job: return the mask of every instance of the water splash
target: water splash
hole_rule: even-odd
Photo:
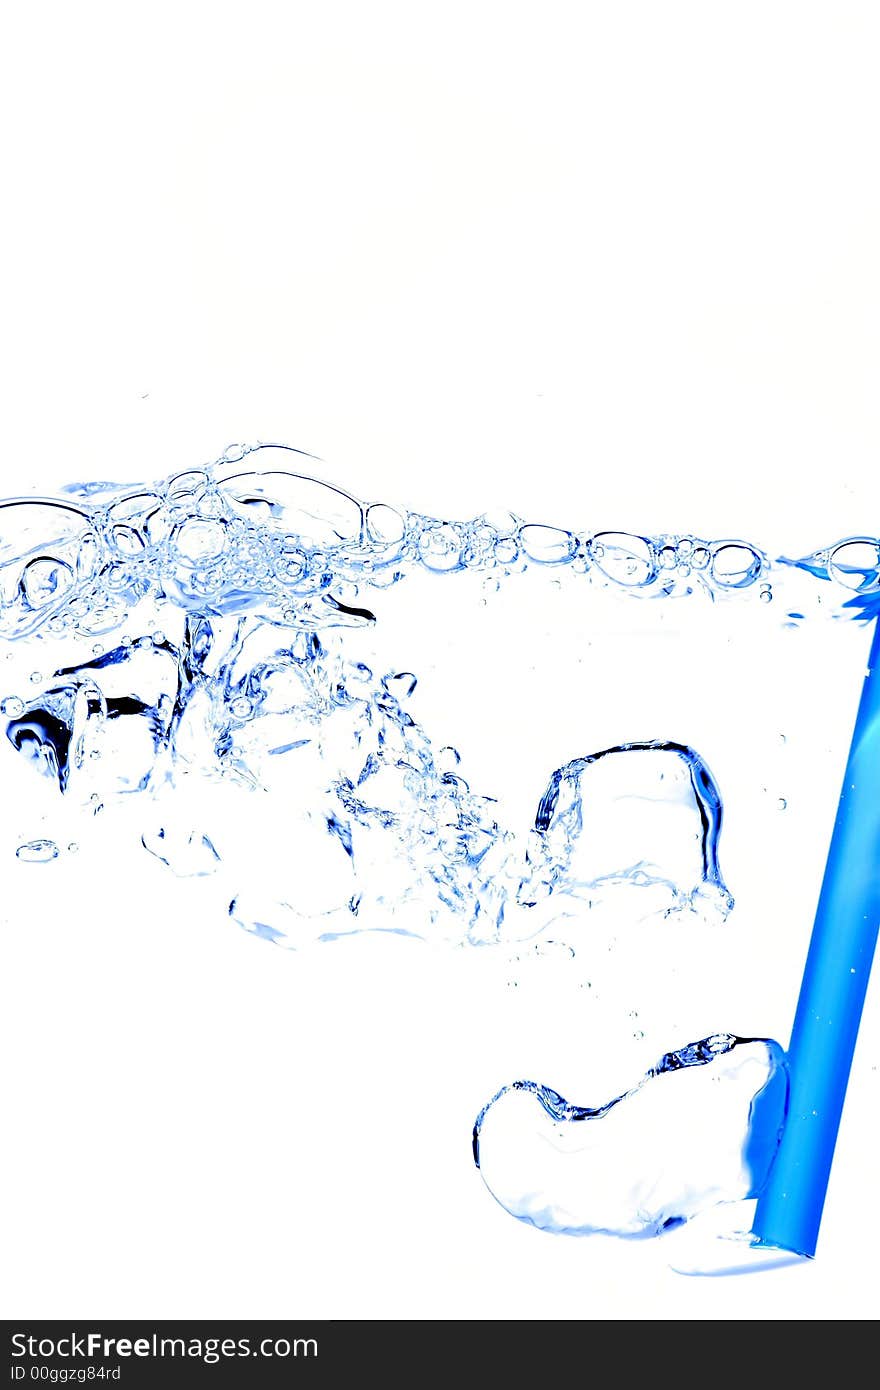
[[[407,708],[417,682],[410,671],[378,670],[350,655],[347,634],[375,626],[374,599],[412,573],[472,573],[497,581],[529,569],[567,571],[578,580],[633,597],[763,601],[774,566],[759,547],[741,540],[567,529],[503,514],[449,522],[357,498],[292,468],[308,457],[281,445],[231,449],[218,463],[135,488],[87,482],[69,486],[66,498],[12,499],[0,504],[0,636],[50,657],[3,697],[7,741],[70,800],[94,809],[129,793],[143,792],[154,808],[140,838],[146,849],[179,876],[217,876],[222,865],[229,915],[246,929],[289,947],[370,928],[480,942],[533,936],[553,921],[615,907],[626,916],[663,918],[673,913],[724,921],[734,902],[719,868],[722,794],[698,749],[658,737],[580,754],[552,773],[531,827],[507,823],[491,790],[479,792]],[[241,836],[228,826],[174,825],[189,786],[208,781],[225,789],[283,793],[304,865],[295,893],[234,863]],[[871,604],[880,571],[880,543],[860,538],[782,565],[831,580]],[[51,660],[77,651],[85,640],[93,645],[87,660]]]
[[[776,1042],[717,1034],[664,1055],[632,1089],[594,1108],[572,1104],[548,1086],[520,1080],[501,1089],[478,1114],[473,1133],[474,1160],[490,1192],[510,1214],[547,1232],[572,1235],[603,1234],[631,1238],[656,1236],[721,1203],[755,1197],[766,1181],[785,1121],[788,1087],[784,1055]]]
[[[598,583],[652,598],[697,589],[719,596],[750,588],[769,571],[767,556],[755,546],[738,540],[709,541],[690,535],[649,537],[609,531],[590,533],[526,521],[511,514],[448,522],[379,503],[365,504],[338,488],[291,469],[305,457],[284,445],[236,450],[218,463],[135,489],[85,482],[65,489],[72,499],[12,498],[0,503],[0,635],[13,639],[45,627],[90,636],[114,631],[147,595],[167,600],[185,611],[216,616],[261,609],[266,617],[306,630],[371,623],[369,608],[347,602],[337,587],[347,581],[381,587],[396,583],[407,567],[419,566],[439,574],[472,570],[508,574],[533,566],[568,567]],[[245,470],[240,466],[250,454],[256,467]]]
[[[194,884],[216,911],[259,940],[290,950],[370,932],[486,947],[540,937],[569,960],[599,921],[718,924],[730,914],[734,899],[720,871],[723,794],[700,749],[659,729],[629,741],[573,747],[545,768],[530,818],[512,819],[492,787],[477,789],[443,727],[434,734],[415,715],[419,672],[363,652],[388,592],[404,581],[472,582],[484,596],[528,572],[626,601],[748,605],[797,626],[809,610],[862,622],[880,612],[880,540],[852,537],[798,559],[778,557],[743,539],[583,530],[502,513],[456,521],[363,501],[302,471],[315,462],[285,445],[231,449],[216,463],[136,486],[80,481],[58,498],[13,498],[0,502],[0,635],[12,660],[0,698],[8,788],[39,786],[43,799],[39,827],[15,826],[10,849],[21,868],[63,860],[57,844],[85,845],[100,813],[135,808],[138,843],[152,864]],[[719,1033],[664,1056],[635,1088],[594,1109],[572,1105],[546,1086],[524,1081],[503,1088],[481,1112],[474,1131],[475,1157],[486,1184],[508,1211],[547,1230],[653,1235],[716,1202],[735,1200],[759,1189],[775,1150],[785,1105],[785,1065],[776,1043]]]

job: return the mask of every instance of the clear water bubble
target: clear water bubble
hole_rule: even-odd
[[[594,536],[589,547],[591,559],[600,572],[615,583],[625,587],[639,587],[650,583],[656,572],[652,547],[645,538],[624,533],[604,532]]]
[[[717,584],[725,588],[742,588],[751,585],[760,575],[762,568],[761,556],[752,547],[735,542],[721,544],[712,555],[711,570],[712,576]]]
[[[38,557],[28,562],[22,573],[22,589],[28,604],[35,609],[39,609],[60,599],[74,582],[74,572],[71,566],[59,560],[43,557]]]
[[[23,843],[16,851],[16,857],[23,862],[32,863],[47,863],[59,857],[59,851],[55,842],[49,839],[42,838]]]
[[[192,565],[202,564],[218,557],[223,553],[226,543],[226,524],[221,520],[191,518],[178,525],[171,537],[171,545],[183,561]]]
[[[657,1235],[723,1201],[740,1201],[756,1195],[766,1181],[778,1144],[789,1092],[783,1052],[772,1040],[743,1040],[721,1033],[667,1054],[630,1090],[592,1106],[571,1103],[549,1086],[520,1080],[502,1088],[480,1112],[473,1130],[474,1161],[492,1195],[513,1217],[549,1232],[581,1235],[599,1233],[627,1238]]]
[[[530,560],[542,564],[564,564],[572,559],[577,549],[577,542],[572,533],[552,526],[533,524],[521,526],[519,533],[519,541],[523,551]]]
[[[694,569],[703,571],[708,565],[711,559],[711,552],[704,544],[695,544],[691,553],[691,564]]]
[[[426,568],[442,572],[457,569],[461,566],[464,538],[457,527],[449,523],[443,523],[424,527],[419,533],[417,543],[419,557]]]
[[[111,537],[114,548],[124,556],[137,556],[145,547],[145,542],[143,537],[139,532],[129,525],[116,525],[111,532]]]
[[[875,587],[880,581],[880,542],[870,539],[852,539],[839,545],[832,551],[828,560],[828,570],[830,577],[849,588],[859,591]]]
[[[404,517],[395,509],[385,504],[373,504],[366,510],[366,519],[367,533],[372,540],[384,545],[392,545],[401,542],[406,532],[406,523]]]
[[[520,555],[520,548],[515,538],[501,538],[496,543],[494,549],[495,557],[498,562],[502,564],[508,564],[515,563],[518,559]]]
[[[265,525],[298,535],[306,546],[334,545],[340,542],[360,539],[363,526],[362,506],[351,496],[314,478],[286,471],[294,451],[273,447],[259,450],[261,471],[228,474],[222,469],[217,469],[218,489],[234,513],[251,524]]]

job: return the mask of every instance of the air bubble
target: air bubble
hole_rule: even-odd
[[[717,585],[728,588],[742,588],[752,584],[761,572],[761,559],[758,553],[750,547],[739,543],[727,543],[721,545],[715,552],[712,559],[711,574]]]
[[[577,541],[572,533],[555,527],[535,524],[528,524],[520,528],[519,540],[523,550],[527,557],[537,563],[552,565],[566,563],[572,559],[577,549]]]
[[[38,609],[63,597],[72,584],[74,577],[72,568],[63,562],[52,558],[40,557],[29,562],[23,570],[21,584],[25,599],[31,608]]]
[[[126,525],[117,525],[112,529],[111,538],[116,549],[122,554],[128,556],[134,556],[144,549],[144,538],[135,530],[131,527]]]
[[[192,518],[179,525],[171,537],[171,543],[180,557],[186,562],[195,565],[216,559],[224,550],[226,543],[226,526],[222,521],[207,519],[203,520]]]
[[[20,845],[16,851],[16,857],[23,862],[34,863],[47,863],[57,858],[59,854],[58,848],[54,841],[47,839],[37,839]]]
[[[463,540],[458,530],[448,522],[439,525],[425,528],[418,536],[418,552],[423,564],[430,569],[438,571],[447,571],[460,568]]]
[[[853,539],[837,546],[829,556],[828,571],[831,578],[851,589],[859,591],[876,587],[880,573],[880,543],[874,540],[864,539]]]
[[[589,545],[590,555],[598,569],[612,581],[626,587],[640,587],[646,585],[654,578],[655,570],[652,548],[645,538],[625,533],[606,532],[595,535]]]
[[[406,529],[406,524],[403,517],[393,508],[384,504],[374,504],[367,509],[366,516],[366,522],[368,535],[373,541],[386,545],[396,544],[403,539]]]
[[[693,548],[691,559],[691,564],[694,569],[701,570],[705,568],[709,563],[711,556],[709,549],[703,545],[698,545]]]

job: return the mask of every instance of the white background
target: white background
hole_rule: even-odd
[[[77,479],[148,480],[212,460],[234,441],[278,440],[321,456],[316,473],[358,495],[456,518],[501,505],[531,519],[581,527],[742,535],[779,554],[877,529],[880,202],[875,177],[880,23],[872,4],[476,4],[45,4],[6,15],[2,63],[2,494],[45,493]],[[108,856],[104,878],[42,896],[38,913],[20,891],[6,910],[2,1313],[28,1317],[875,1318],[877,997],[870,995],[816,1261],[738,1280],[682,1280],[657,1245],[555,1239],[519,1225],[492,1202],[463,1153],[475,1108],[529,1059],[509,1057],[480,1012],[480,968],[376,949],[289,957],[207,920],[158,874],[133,893]],[[842,713],[840,758],[855,697],[849,683],[816,718]],[[822,868],[820,823],[804,898]],[[406,1087],[418,1100],[408,1142]]]

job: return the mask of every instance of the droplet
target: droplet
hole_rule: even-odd
[[[23,714],[25,707],[24,702],[17,696],[6,696],[0,703],[0,712],[11,718],[18,718]]]
[[[54,841],[47,839],[37,839],[20,845],[16,851],[17,858],[24,862],[37,863],[43,863],[50,862],[58,857],[59,851]]]
[[[763,584],[759,592],[759,598],[764,603],[768,603],[772,601],[772,588],[770,584]]]

